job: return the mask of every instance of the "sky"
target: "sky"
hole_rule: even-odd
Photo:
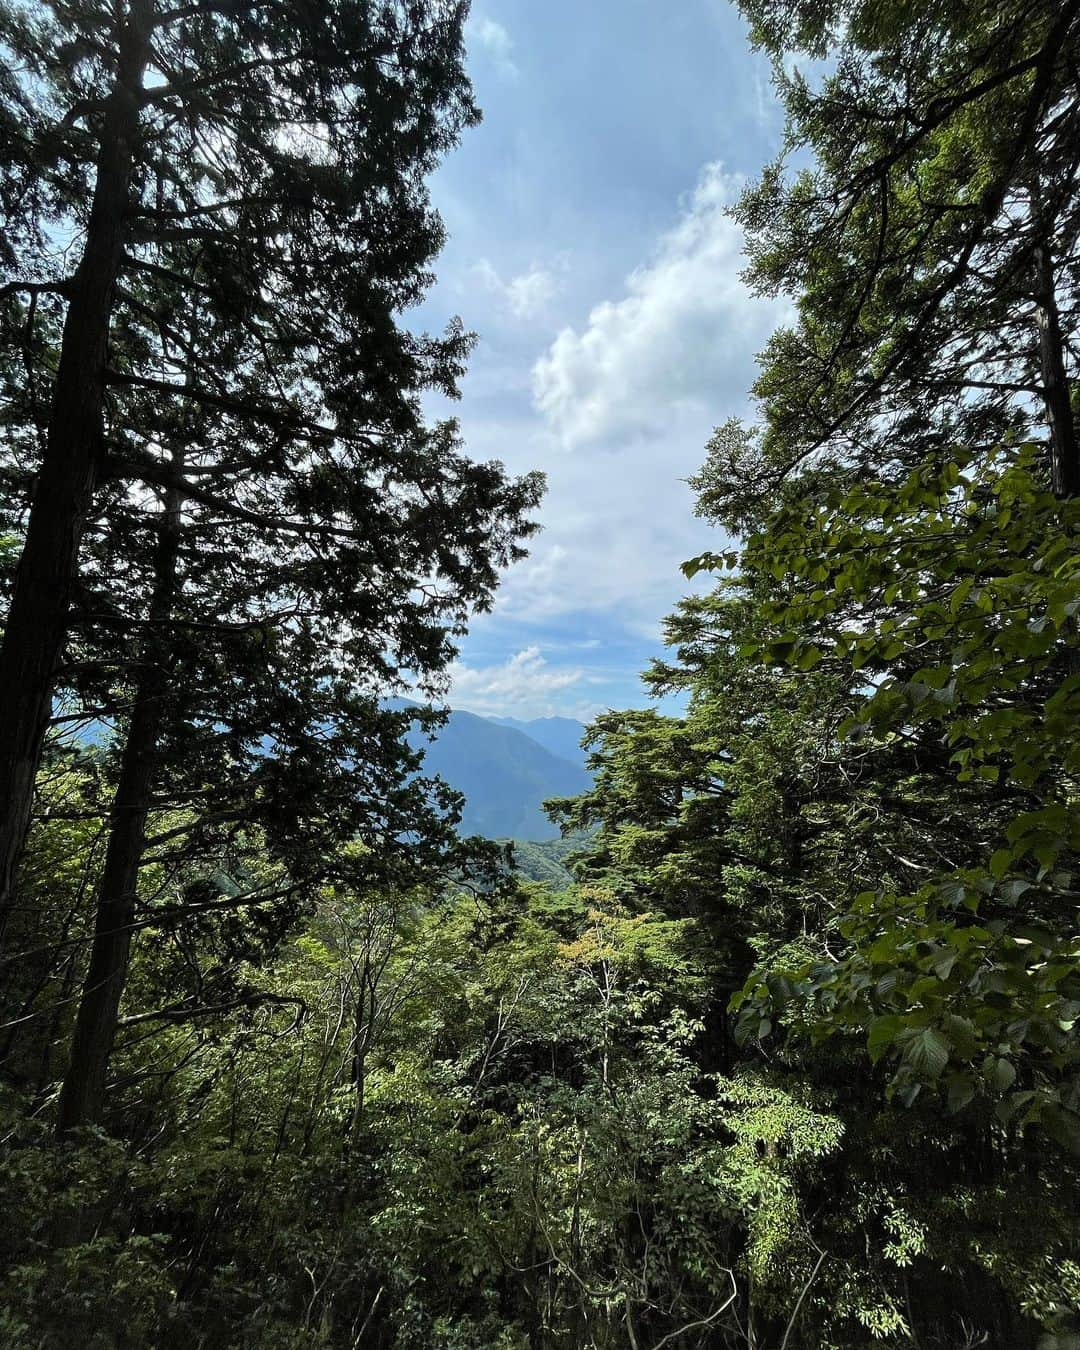
[[[661,621],[688,588],[679,563],[721,541],[695,516],[687,478],[700,467],[711,429],[732,415],[746,415],[755,357],[780,317],[776,303],[752,295],[741,281],[743,238],[725,209],[779,149],[783,123],[764,56],[751,52],[742,16],[723,0],[575,0],[475,0],[467,30],[469,69],[484,116],[432,178],[430,191],[450,234],[418,322],[435,331],[456,315],[480,337],[457,403],[433,411],[458,417],[471,456],[502,461],[513,474],[539,468],[549,484],[529,558],[507,571],[491,614],[476,616],[451,675],[450,705],[487,715],[592,717],[601,710],[646,704],[638,673],[662,650]]]

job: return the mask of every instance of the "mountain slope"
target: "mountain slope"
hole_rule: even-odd
[[[580,794],[588,788],[591,780],[580,764],[558,756],[516,727],[467,712],[453,711],[433,742],[416,732],[410,733],[410,742],[425,751],[424,773],[436,773],[467,797],[461,832],[489,837],[534,840],[554,839],[559,833],[541,810],[540,803],[548,797]]]
[[[546,883],[556,891],[564,889],[573,883],[575,877],[566,865],[566,858],[582,849],[588,844],[588,835],[576,833],[570,836],[539,841],[517,839],[508,841],[514,846],[514,870],[527,879]]]
[[[584,766],[586,756],[579,743],[586,730],[583,724],[573,719],[554,716],[524,721],[508,717],[496,717],[489,719],[497,724],[513,728],[528,736],[553,754],[570,762]]]

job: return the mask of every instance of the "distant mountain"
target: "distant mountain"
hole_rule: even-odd
[[[586,727],[577,720],[554,716],[524,721],[507,717],[497,717],[489,719],[500,725],[511,727],[525,734],[557,756],[584,767],[586,756],[580,744]]]
[[[546,798],[581,794],[591,786],[591,776],[584,770],[584,755],[577,743],[585,728],[573,719],[550,717],[528,722],[505,718],[488,718],[462,711],[453,711],[432,743],[420,731],[410,733],[409,742],[425,752],[424,773],[437,774],[467,798],[460,832],[495,839],[512,839],[526,842],[559,841],[559,832],[540,808]],[[552,853],[545,853],[545,862],[520,868],[527,875],[565,885],[570,875],[560,866],[562,854],[573,851],[574,843],[556,844]],[[86,748],[104,746],[113,729],[100,721],[78,726],[72,737]],[[402,699],[391,699],[390,705],[401,709],[416,705]]]
[[[433,742],[417,731],[410,734],[409,742],[425,750],[424,772],[436,774],[465,795],[466,804],[461,827],[464,834],[478,834],[492,839],[511,838],[534,841],[554,839],[559,833],[540,809],[542,801],[549,797],[577,795],[587,790],[591,782],[577,754],[573,760],[558,755],[514,725],[461,711],[453,711]],[[543,722],[564,722],[577,727],[567,719],[539,719]],[[394,700],[396,706],[405,706],[404,701]]]

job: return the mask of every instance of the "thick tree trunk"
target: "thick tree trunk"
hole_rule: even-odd
[[[83,1125],[99,1123],[104,1112],[106,1072],[114,1041],[121,998],[126,983],[136,906],[136,891],[162,727],[170,679],[163,630],[172,614],[177,589],[177,563],[181,531],[181,495],[177,489],[169,489],[159,528],[154,590],[149,612],[150,625],[110,818],[110,831],[98,896],[93,944],[74,1028],[69,1065],[60,1096],[57,1130],[61,1134]]]
[[[1049,228],[1043,216],[1036,188],[1031,193],[1032,218],[1035,231],[1034,259],[1036,312],[1042,392],[1050,435],[1052,482],[1053,493],[1061,499],[1080,495],[1080,454],[1066,371]]]
[[[101,441],[106,359],[115,285],[124,252],[124,219],[128,206],[143,77],[148,57],[153,0],[132,0],[129,18],[121,33],[116,81],[108,101],[100,143],[96,182],[83,255],[71,284],[43,464],[39,474],[0,653],[0,899],[0,951],[11,905],[14,875],[29,823],[35,778],[51,710],[53,682],[65,639],[80,540],[95,490]]]

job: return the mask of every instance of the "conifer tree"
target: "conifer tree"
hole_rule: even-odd
[[[1077,323],[1080,211],[1078,191],[1080,116],[1075,77],[1080,38],[1080,7],[1075,3],[920,5],[745,0],[754,38],[774,60],[788,119],[785,150],[741,202],[739,214],[749,234],[750,281],[763,292],[798,297],[798,316],[770,341],[756,388],[763,412],[763,437],[746,442],[732,425],[717,433],[716,458],[740,466],[711,504],[729,517],[753,512],[753,501],[801,464],[842,465],[893,478],[929,454],[948,459],[951,444],[989,445],[1004,434],[1045,438],[1047,470],[1059,498],[1080,491],[1080,459],[1070,385],[1069,337]],[[799,74],[798,66],[827,56],[826,74]],[[810,168],[791,167],[809,151]]]
[[[376,530],[380,479],[389,469],[421,479],[445,450],[420,432],[418,393],[429,386],[451,392],[469,343],[459,326],[437,339],[413,335],[397,317],[423,293],[443,231],[427,200],[423,176],[477,114],[461,66],[462,5],[443,2],[237,5],[224,1],[166,7],[135,0],[109,14],[76,4],[33,12],[5,5],[0,26],[9,71],[0,90],[5,153],[0,172],[4,377],[24,418],[9,427],[8,512],[25,530],[0,656],[0,695],[8,712],[0,731],[0,904],[6,909],[77,589],[80,542],[103,499],[122,500],[132,485],[180,489],[296,532],[310,511],[327,538],[343,492]],[[188,458],[183,480],[153,437],[154,418],[174,418],[182,406],[219,414],[221,462]]]

